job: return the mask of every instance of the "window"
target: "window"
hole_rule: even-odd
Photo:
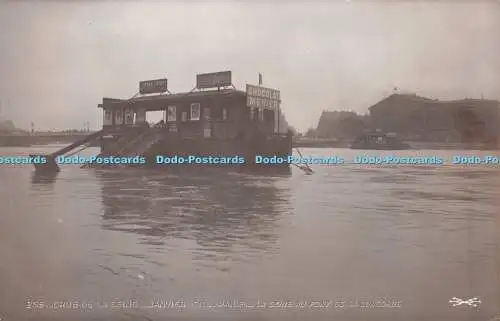
[[[104,114],[104,125],[111,125],[113,121],[112,116],[112,112],[110,111],[105,111]]]
[[[126,109],[125,112],[125,124],[133,124],[134,122],[134,114],[133,110],[129,109]]]
[[[167,122],[175,122],[176,120],[176,106],[168,106],[167,113]]]
[[[250,120],[254,120],[254,109],[252,106],[250,109]]]
[[[264,110],[265,109],[261,108],[259,110],[259,121],[263,121],[264,119]]]
[[[120,125],[123,123],[122,112],[121,110],[117,110],[115,113],[115,124]]]
[[[200,120],[200,103],[192,103],[190,107],[191,107],[191,111],[190,118],[192,120]]]
[[[183,122],[187,121],[187,112],[183,111],[185,112],[182,112],[182,120]]]
[[[224,108],[222,110],[222,120],[227,120],[227,110],[228,109]]]

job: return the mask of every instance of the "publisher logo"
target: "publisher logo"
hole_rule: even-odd
[[[465,300],[455,297],[454,297],[448,302],[454,307],[464,305],[470,306],[473,307],[477,307],[481,304],[481,300],[480,300],[476,297]]]

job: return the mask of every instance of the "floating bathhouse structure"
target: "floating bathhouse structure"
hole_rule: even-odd
[[[245,161],[237,166],[252,168],[289,168],[289,164],[260,165],[255,160],[257,155],[287,157],[292,154],[292,136],[290,132],[279,133],[280,94],[279,90],[246,84],[246,91],[236,89],[231,82],[231,71],[197,75],[195,88],[189,92],[179,93],[171,93],[167,87],[167,78],[139,82],[139,92],[130,99],[103,98],[98,107],[103,111],[103,126],[101,130],[50,155],[48,163],[35,165],[38,170],[50,171],[59,170],[56,158],[96,139],[100,141],[101,156],[140,156],[146,159],[146,166],[158,166],[156,160],[158,155],[185,157],[189,156],[208,157],[242,157]],[[146,122],[146,113],[162,111],[164,116],[161,121],[153,125]],[[191,166],[196,164],[185,164]]]

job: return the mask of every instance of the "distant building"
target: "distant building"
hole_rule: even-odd
[[[5,121],[0,120],[0,133],[3,134],[16,134],[23,133],[26,131],[16,128],[14,124],[11,120],[3,120]]]
[[[341,139],[348,138],[346,139],[352,138],[362,133],[368,125],[365,117],[350,111],[323,111],[320,117],[316,131],[315,130],[315,135],[320,138],[336,138]]]
[[[369,108],[372,129],[387,132],[394,132],[407,139],[431,141],[468,142],[477,142],[496,141],[500,134],[500,102],[492,100],[476,99],[469,99],[449,101],[434,100],[412,94],[403,94],[395,93],[380,101]]]
[[[278,132],[281,133],[286,133],[290,128],[289,124],[288,123],[282,110],[279,110]]]

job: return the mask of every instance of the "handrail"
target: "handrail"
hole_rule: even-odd
[[[111,149],[111,153],[116,152],[120,149],[124,147],[129,141],[132,137],[131,133],[124,135],[118,139],[115,143],[115,144],[114,148]],[[109,150],[106,154],[110,153]]]
[[[139,153],[142,154],[145,152],[152,146],[163,139],[163,133],[159,132],[155,132],[155,133],[154,137],[151,137],[151,139],[142,145],[139,150]]]
[[[134,146],[136,142],[140,140],[149,133],[148,130],[146,130],[140,134],[133,140],[129,142],[123,146],[122,147],[122,148],[117,151],[116,152],[117,155],[121,155],[126,149],[132,147],[130,146]]]
[[[119,155],[120,155],[126,150],[131,147],[137,146],[136,145],[136,144],[144,139],[152,133],[155,133],[154,128],[154,126],[158,125],[162,123],[162,121],[160,121],[153,125],[153,128],[148,128],[132,141],[124,146],[124,147],[116,153]]]
[[[117,155],[118,156],[123,155],[126,151],[126,150],[131,148],[131,146],[133,146],[146,135],[148,134],[147,131],[145,131],[139,135],[134,139],[123,146],[118,150],[113,153]]]
[[[132,141],[128,141],[131,139],[130,135],[125,135],[116,142],[117,143],[122,139],[127,142],[124,146],[119,146],[119,149],[105,154],[110,154],[114,156],[124,156],[128,152],[134,149],[139,150],[138,155],[143,153],[144,146],[142,148],[138,148],[138,144],[145,141],[151,134],[155,134],[155,136],[151,138],[149,142],[143,143],[146,147],[146,150],[151,147],[151,145],[159,141],[162,137],[162,132],[157,131],[149,127],[135,137]],[[93,165],[91,163],[86,163],[80,167],[88,167]],[[156,124],[155,125],[161,124],[161,121]],[[105,153],[101,153],[100,156]]]

